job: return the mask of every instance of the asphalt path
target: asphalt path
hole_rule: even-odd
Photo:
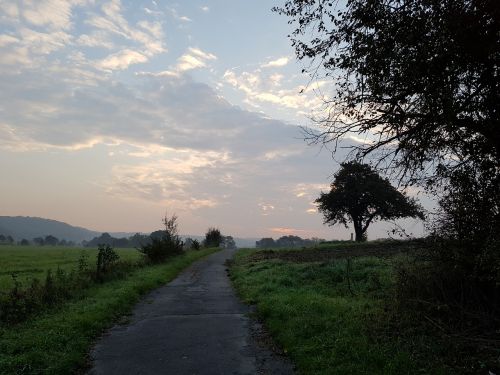
[[[287,360],[270,349],[268,338],[260,325],[248,315],[252,309],[239,301],[228,277],[225,262],[233,256],[235,250],[222,250],[194,263],[170,283],[148,294],[134,309],[127,323],[115,326],[103,335],[91,352],[92,368],[88,374],[100,374],[157,374],[188,375],[257,374],[293,374],[292,367]]]

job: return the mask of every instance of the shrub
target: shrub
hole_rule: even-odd
[[[177,217],[174,213],[170,218],[166,215],[163,221],[165,229],[159,233],[160,235],[151,238],[151,242],[140,247],[138,250],[145,255],[148,261],[152,263],[159,263],[163,262],[170,257],[183,253],[183,242],[178,234],[177,223]]]
[[[500,199],[500,177],[497,170],[464,164],[456,167],[452,172],[442,171],[448,182],[444,187],[439,203],[440,210],[430,229],[432,234],[427,240],[423,254],[417,257],[413,262],[399,265],[396,275],[396,290],[399,306],[410,314],[415,313],[430,319],[447,331],[454,332],[467,332],[471,335],[488,334],[500,331],[500,211],[499,205]]]
[[[199,250],[200,248],[200,242],[197,240],[193,240],[191,244],[191,249],[194,250]]]
[[[106,274],[115,263],[119,260],[119,256],[112,247],[106,244],[99,244],[98,247],[97,263],[96,272],[97,278],[100,278],[104,274]]]
[[[205,247],[219,247],[223,241],[223,237],[219,229],[215,228],[209,228],[205,236],[203,243]]]

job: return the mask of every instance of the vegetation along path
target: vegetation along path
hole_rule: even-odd
[[[263,341],[257,324],[248,317],[249,307],[241,303],[236,296],[226,272],[225,262],[232,257],[234,250],[222,250],[192,265],[170,283],[150,293],[134,308],[129,324],[115,326],[99,341],[91,354],[93,362],[92,374],[267,374],[292,374],[292,365],[259,343]]]

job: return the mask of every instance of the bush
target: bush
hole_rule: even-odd
[[[215,228],[209,228],[205,236],[203,243],[205,247],[219,247],[223,241],[223,237],[219,229]]]
[[[97,263],[96,274],[98,278],[102,275],[108,272],[113,265],[119,260],[119,256],[110,245],[99,244],[98,247]]]
[[[407,312],[421,314],[436,321],[449,332],[454,332],[467,330],[482,333],[494,332],[500,328],[500,265],[500,259],[498,249],[486,248],[479,254],[472,256],[469,249],[454,241],[431,238],[423,254],[417,256],[411,260],[399,263],[396,267],[396,299],[399,308]]]
[[[161,231],[158,236],[151,237],[151,242],[140,247],[138,250],[145,255],[148,261],[152,263],[161,263],[173,256],[178,255],[183,253],[183,242],[178,234],[177,225],[177,217],[175,214],[171,217],[165,216],[163,222],[165,226],[165,230]]]
[[[149,262],[154,263],[160,263],[165,261],[169,258],[183,253],[183,246],[182,241],[170,238],[166,236],[164,238],[158,239],[152,239],[150,243],[142,246],[139,251],[144,254]]]
[[[194,250],[200,250],[200,242],[197,240],[193,240],[191,244],[191,249]]]
[[[399,265],[396,276],[397,280],[396,288],[397,298],[400,307],[410,314],[415,313],[430,319],[447,331],[452,332],[469,332],[469,335],[488,335],[492,332],[500,332],[500,215],[499,211],[500,193],[500,177],[497,170],[487,166],[480,167],[464,164],[451,171],[444,171],[447,182],[444,187],[439,201],[440,211],[430,228],[432,235],[427,239],[424,253],[416,258],[412,263]]]

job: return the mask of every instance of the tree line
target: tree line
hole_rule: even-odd
[[[31,245],[44,246],[68,246],[70,247],[78,245],[76,242],[63,239],[59,239],[52,235],[41,236],[33,238],[31,241],[25,238],[22,239],[16,242],[16,241],[12,236],[0,234],[0,245],[12,245],[27,246]]]
[[[310,247],[316,245],[320,243],[326,242],[326,240],[318,238],[304,239],[298,236],[292,235],[287,235],[281,237],[276,240],[270,237],[266,238],[256,241],[256,248],[289,248],[306,247]]]

